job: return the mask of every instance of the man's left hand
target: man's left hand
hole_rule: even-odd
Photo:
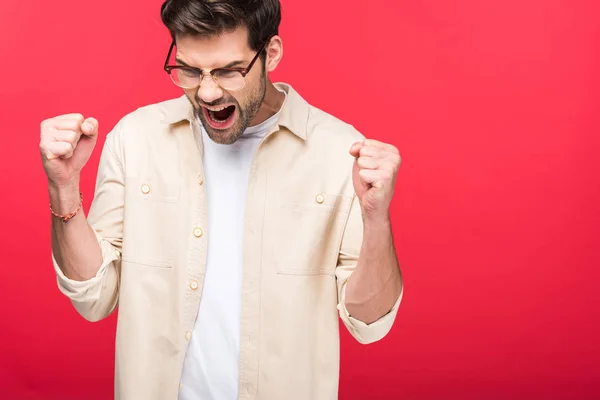
[[[367,139],[361,142],[354,143],[349,152],[355,159],[353,167],[353,183],[355,192],[360,202],[363,218],[376,220],[387,219],[389,215],[389,208],[393,195],[397,173],[401,162],[401,158],[398,149],[392,145],[384,143],[371,139]]]

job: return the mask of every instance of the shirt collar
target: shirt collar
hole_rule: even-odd
[[[291,85],[284,83],[275,83],[276,88],[287,91],[288,96],[277,124],[286,128],[301,139],[305,140],[307,136],[308,122],[310,111],[310,105],[295,91]],[[193,107],[185,95],[181,97],[167,101],[162,104],[163,121],[168,124],[175,124],[187,120],[189,123],[195,119]]]

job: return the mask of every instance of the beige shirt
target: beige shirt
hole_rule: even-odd
[[[361,210],[353,189],[351,144],[364,138],[353,127],[310,105],[288,84],[276,84],[289,94],[277,125],[262,140],[253,159],[248,182],[245,220],[239,370],[239,399],[282,400],[332,400],[338,397],[339,361],[339,316],[351,334],[361,343],[370,343],[384,337],[392,326],[402,295],[387,315],[369,325],[350,317],[344,305],[345,284],[357,264],[363,233]],[[103,262],[95,278],[81,283],[66,278],[53,258],[59,287],[82,316],[91,321],[103,320],[118,307],[115,377],[115,395],[117,400],[177,400],[183,362],[201,300],[208,238],[202,158],[202,137],[187,99],[182,97],[141,108],[123,118],[108,135],[100,159],[95,194],[88,218],[102,248]]]

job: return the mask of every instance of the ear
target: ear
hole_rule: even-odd
[[[283,54],[283,43],[281,37],[276,34],[271,40],[266,50],[267,51],[266,66],[266,71],[271,72],[275,70],[279,64],[282,58]]]

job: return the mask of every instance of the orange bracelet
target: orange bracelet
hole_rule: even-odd
[[[76,215],[80,210],[82,206],[83,202],[83,195],[80,191],[80,203],[76,210],[70,214],[64,215],[57,214],[52,208],[52,206],[50,203],[50,210],[53,215],[58,218],[62,219],[63,223],[66,223]]]

